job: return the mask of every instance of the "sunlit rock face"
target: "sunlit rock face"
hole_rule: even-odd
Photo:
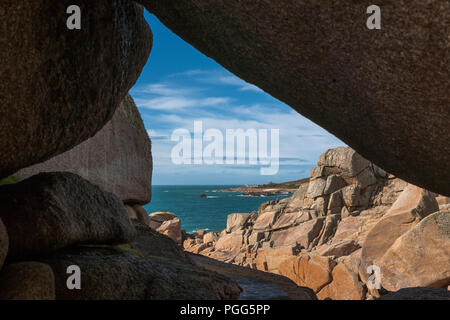
[[[259,0],[249,1],[205,0],[139,0],[166,25],[185,40],[235,74],[271,94],[338,137],[365,157],[396,176],[413,184],[441,194],[450,195],[450,152],[448,123],[450,123],[450,90],[448,62],[448,22],[450,18],[450,2],[437,0],[429,1],[414,0],[381,1],[381,30],[370,30],[366,27],[368,2],[351,3],[341,0],[331,2],[286,0],[272,1]]]
[[[66,0],[61,1],[29,0],[20,1],[6,0],[0,3],[0,62],[0,148],[2,154],[0,158],[0,177],[8,176],[19,169],[48,159],[73,147],[94,135],[110,120],[118,106],[137,79],[148,58],[152,44],[152,34],[143,16],[143,8],[129,1],[121,0],[77,1],[82,13],[81,30],[68,30],[66,9],[74,2]]]
[[[408,183],[384,171],[348,147],[339,147],[325,152],[318,158],[317,167],[312,168],[310,176],[290,198],[274,200],[261,205],[258,210],[253,212],[237,230],[228,228],[213,238],[197,235],[183,242],[185,250],[221,261],[285,276],[299,285],[311,288],[320,299],[375,299],[385,294],[383,290],[394,291],[407,287],[433,286],[447,289],[449,278],[448,244],[450,230],[448,211],[437,212],[450,200]],[[373,289],[368,283],[370,266],[380,267],[380,280],[382,287]],[[228,217],[228,222],[236,220],[236,213]]]

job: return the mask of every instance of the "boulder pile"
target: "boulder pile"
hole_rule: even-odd
[[[312,288],[320,299],[375,299],[386,293],[409,287],[436,287],[447,288],[450,284],[450,211],[446,211],[448,199],[403,181],[382,170],[347,146],[326,151],[320,156],[317,167],[311,169],[310,180],[301,186],[291,198],[264,203],[258,210],[250,214],[232,214],[228,217],[226,229],[220,233],[212,233],[184,241],[185,251],[197,253],[222,261],[287,276],[299,285]],[[380,271],[380,287],[374,288],[368,282],[377,267]]]
[[[61,299],[68,300],[127,299],[230,299],[239,297],[241,289],[235,282],[214,272],[205,270],[195,265],[169,237],[181,243],[180,221],[173,221],[162,215],[149,216],[142,206],[150,201],[152,168],[151,144],[138,110],[129,94],[116,110],[112,119],[94,136],[74,148],[47,161],[22,169],[11,178],[2,180],[0,191],[0,299],[42,300]],[[78,269],[81,290],[68,288],[67,282],[73,267]],[[154,232],[151,228],[156,223],[159,231],[167,236]]]

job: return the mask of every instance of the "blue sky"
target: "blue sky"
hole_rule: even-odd
[[[139,108],[147,130],[151,138],[154,164],[153,185],[202,184],[256,184],[296,180],[308,176],[310,168],[315,164],[319,155],[327,149],[344,144],[334,136],[305,118],[286,105],[254,86],[249,84],[227,71],[213,60],[205,56],[167,29],[153,16],[146,12],[146,18],[154,34],[154,45],[150,58],[137,83],[130,92]],[[219,129],[225,137],[226,129],[279,129],[280,137],[280,166],[277,175],[265,176],[260,174],[261,165],[192,164],[175,165],[171,159],[171,151],[178,142],[170,140],[173,131],[182,127],[193,133],[194,121],[203,121],[204,130]]]

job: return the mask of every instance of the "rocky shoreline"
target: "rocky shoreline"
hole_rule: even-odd
[[[353,300],[376,299],[392,292],[411,287],[437,287],[447,290],[450,284],[450,199],[409,184],[385,172],[360,156],[353,149],[343,147],[326,151],[318,160],[318,166],[312,169],[310,180],[301,185],[291,198],[264,203],[256,212],[248,214],[232,214],[228,216],[227,227],[222,233],[199,233],[187,236],[183,244],[186,251],[228,263],[285,276],[299,285],[313,289],[319,299],[348,299]],[[366,271],[369,266],[379,267],[381,288],[377,289],[369,288],[368,281],[373,272]]]

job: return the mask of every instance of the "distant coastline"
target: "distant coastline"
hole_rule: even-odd
[[[241,192],[245,196],[273,196],[277,194],[292,194],[303,184],[309,182],[309,178],[304,178],[299,180],[291,181],[280,183],[275,183],[271,182],[267,184],[259,185],[249,185],[237,187],[230,188],[221,190],[217,190],[217,192]]]

